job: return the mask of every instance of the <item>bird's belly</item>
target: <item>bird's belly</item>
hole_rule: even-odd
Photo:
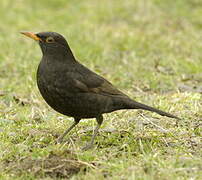
[[[107,99],[100,98],[98,95],[90,93],[71,93],[64,90],[59,89],[50,85],[49,86],[45,86],[40,84],[38,84],[38,88],[39,88],[41,94],[49,106],[50,106],[55,110],[60,113],[68,116],[80,118],[93,118],[103,113],[106,106],[108,104]]]

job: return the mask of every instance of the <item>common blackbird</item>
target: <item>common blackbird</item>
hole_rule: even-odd
[[[58,138],[57,142],[62,142],[63,138],[78,124],[81,119],[86,118],[96,118],[97,124],[96,128],[90,142],[84,149],[86,150],[92,147],[94,140],[103,121],[103,114],[122,109],[142,109],[154,112],[167,117],[179,119],[179,118],[171,114],[135,101],[131,99],[126,95],[114,87],[110,82],[87,68],[76,60],[67,42],[63,36],[55,32],[42,32],[38,33],[26,32],[20,32],[23,34],[39,42],[40,47],[43,55],[37,71],[37,84],[41,94],[47,103],[55,110],[60,113],[74,118],[74,123]]]

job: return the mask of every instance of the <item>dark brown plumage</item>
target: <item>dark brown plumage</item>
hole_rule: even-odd
[[[49,105],[55,110],[63,114],[74,118],[74,124],[57,140],[61,143],[65,135],[83,118],[96,118],[98,124],[93,135],[90,143],[84,148],[87,149],[92,147],[94,140],[103,121],[103,117],[102,114],[122,109],[142,109],[158,113],[163,116],[179,119],[179,118],[171,114],[146,105],[137,102],[131,99],[113,86],[110,82],[90,70],[78,62],[75,58],[66,40],[60,34],[53,32],[43,32],[37,33],[23,32],[21,33],[32,38],[39,42],[43,55],[37,71],[37,84],[42,96]]]

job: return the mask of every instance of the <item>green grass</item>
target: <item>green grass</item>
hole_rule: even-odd
[[[53,179],[57,178],[88,179],[146,179],[202,179],[202,151],[201,141],[202,97],[202,21],[202,3],[198,0],[177,0],[173,1],[159,0],[149,0],[145,1],[139,0],[87,0],[83,1],[75,0],[62,0],[58,1],[52,0],[18,0],[14,1],[8,0],[1,0],[0,14],[1,18],[0,55],[0,150],[0,179],[37,179],[42,178]],[[84,152],[80,149],[90,139],[92,132],[87,128],[96,126],[95,119],[82,121],[66,138],[66,144],[55,145],[55,140],[72,122],[72,118],[61,115],[49,108],[41,97],[36,86],[35,74],[41,55],[40,49],[36,43],[31,40],[20,35],[20,30],[43,31],[55,31],[65,35],[76,57],[84,64],[109,80],[120,89],[134,99],[172,113],[182,118],[180,121],[160,116],[153,113],[137,110],[118,111],[104,116],[104,122],[96,143],[94,149]]]

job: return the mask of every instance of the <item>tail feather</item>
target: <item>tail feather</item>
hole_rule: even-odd
[[[130,101],[127,105],[129,106],[126,108],[131,109],[142,109],[147,110],[153,112],[155,112],[163,116],[166,116],[171,118],[180,119],[180,118],[176,116],[171,114],[155,108],[149,106],[135,101],[131,100]]]

